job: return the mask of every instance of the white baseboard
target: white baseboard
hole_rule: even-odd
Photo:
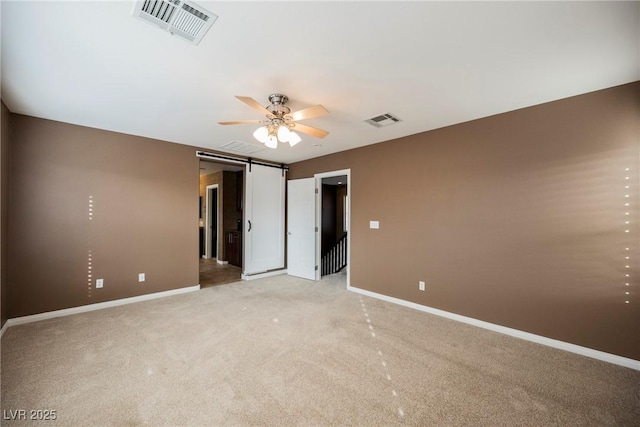
[[[198,285],[144,295],[99,303],[48,312],[8,319],[2,329],[2,333],[9,327],[53,318],[65,316],[109,308],[139,302],[161,298],[200,290],[200,285]]]
[[[249,275],[242,274],[241,277],[242,280],[253,280],[280,275],[287,274],[287,270],[285,269],[281,269],[283,270],[275,270],[262,273],[253,274]]]
[[[8,320],[7,320],[0,330],[0,339],[1,339],[8,327]]]
[[[573,353],[640,371],[640,361],[616,355],[569,343],[538,335],[479,320],[423,305],[358,288],[352,286],[348,286],[348,290],[374,298],[450,319],[496,332]]]

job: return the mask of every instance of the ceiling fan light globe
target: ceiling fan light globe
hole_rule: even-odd
[[[269,134],[268,130],[266,126],[263,126],[259,128],[253,133],[254,138],[260,142],[262,143],[266,143],[268,138]]]
[[[282,142],[289,142],[290,137],[290,133],[291,133],[287,126],[281,125],[278,128],[277,136],[279,141]]]
[[[278,142],[278,140],[276,136],[274,135],[269,135],[265,143],[266,147],[274,149],[277,148]]]
[[[291,147],[295,146],[295,145],[301,141],[301,137],[295,132],[290,132],[288,141]]]

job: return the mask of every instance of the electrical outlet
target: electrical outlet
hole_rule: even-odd
[[[103,279],[96,279],[96,282],[95,287],[98,288],[103,288]]]
[[[419,290],[421,291],[425,291],[425,289],[426,285],[424,281],[419,281]]]
[[[145,273],[139,273],[138,277],[138,281],[140,282],[144,282],[145,280]]]

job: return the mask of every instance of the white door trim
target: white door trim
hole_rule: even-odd
[[[212,238],[210,228],[210,203],[211,203],[209,195],[211,189],[216,189],[216,197],[217,201],[216,206],[217,210],[216,215],[217,224],[216,226],[217,230],[216,237],[216,258],[220,259],[219,241],[220,207],[219,199],[220,200],[219,184],[214,184],[210,185],[207,185],[205,191],[206,200],[205,207],[205,259],[211,259],[211,240]]]
[[[351,174],[351,169],[344,169],[335,171],[320,173],[314,175],[316,182],[316,189],[318,190],[316,194],[316,226],[318,230],[316,234],[316,265],[318,265],[318,269],[316,272],[316,280],[320,280],[321,276],[321,242],[320,233],[322,232],[321,225],[322,212],[321,208],[322,192],[322,179],[327,178],[347,175],[347,207],[346,205],[347,216],[346,220],[347,232],[347,289],[350,288],[350,279],[351,275],[350,271],[351,263],[351,201],[352,197]]]

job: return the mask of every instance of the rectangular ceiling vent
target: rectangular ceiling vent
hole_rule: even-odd
[[[364,121],[368,123],[375,127],[384,127],[401,121],[400,119],[390,113],[386,113],[366,120]]]
[[[204,8],[186,0],[137,0],[134,5],[132,15],[147,22],[151,23],[168,32],[186,39],[195,45],[197,45],[211,27],[218,17]]]
[[[254,144],[236,140],[233,140],[218,147],[222,149],[222,150],[239,154],[247,155],[255,153],[264,150],[265,146],[261,144]]]

